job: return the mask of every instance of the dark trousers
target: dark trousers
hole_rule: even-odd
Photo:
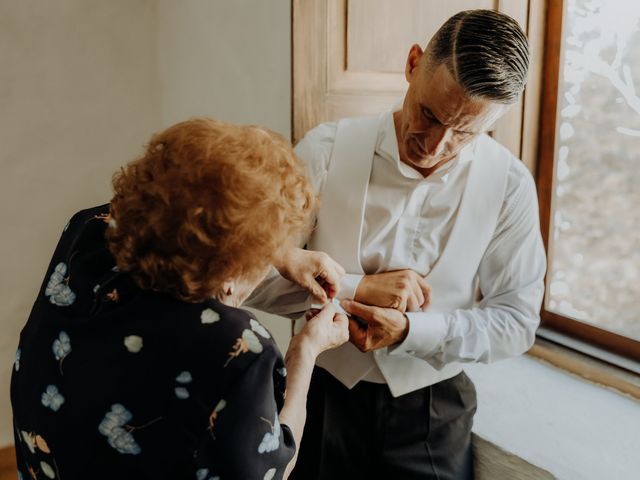
[[[473,479],[473,464],[471,446],[471,426],[476,407],[475,389],[469,378],[463,373],[434,385],[394,398],[386,385],[361,381],[350,391],[324,369],[316,367],[313,374],[307,404],[307,419],[296,466],[290,478],[295,480],[386,479],[399,480],[410,479],[459,480]]]

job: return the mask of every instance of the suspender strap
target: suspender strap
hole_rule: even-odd
[[[360,261],[360,248],[366,197],[377,140],[380,121],[380,115],[361,118],[347,118],[339,121],[324,189],[319,196],[321,205],[316,229],[309,243],[309,248],[322,250],[328,253],[350,273],[363,273]]]

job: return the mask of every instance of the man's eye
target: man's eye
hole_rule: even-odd
[[[422,111],[423,114],[425,118],[430,119],[428,120],[433,120],[434,117],[433,116],[427,109],[423,108]]]
[[[454,131],[454,133],[457,137],[461,138],[465,138],[470,136],[473,135],[471,132],[461,131],[458,130]]]

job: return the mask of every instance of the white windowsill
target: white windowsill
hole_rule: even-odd
[[[634,478],[640,471],[640,402],[634,399],[596,385],[541,362],[529,356],[523,356],[489,365],[473,364],[464,368],[476,386],[478,394],[478,407],[473,430],[480,437],[540,468],[546,470],[559,479],[575,480],[584,479],[621,479]]]

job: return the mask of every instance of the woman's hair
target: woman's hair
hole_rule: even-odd
[[[117,172],[113,179],[114,196],[110,208],[112,220],[106,234],[108,247],[121,271],[129,272],[141,288],[166,292],[184,301],[198,302],[211,297],[226,281],[240,278],[253,279],[265,270],[282,251],[307,233],[315,199],[301,162],[284,139],[275,133],[260,127],[231,125],[210,119],[200,118],[179,123],[152,137],[144,155]]]

